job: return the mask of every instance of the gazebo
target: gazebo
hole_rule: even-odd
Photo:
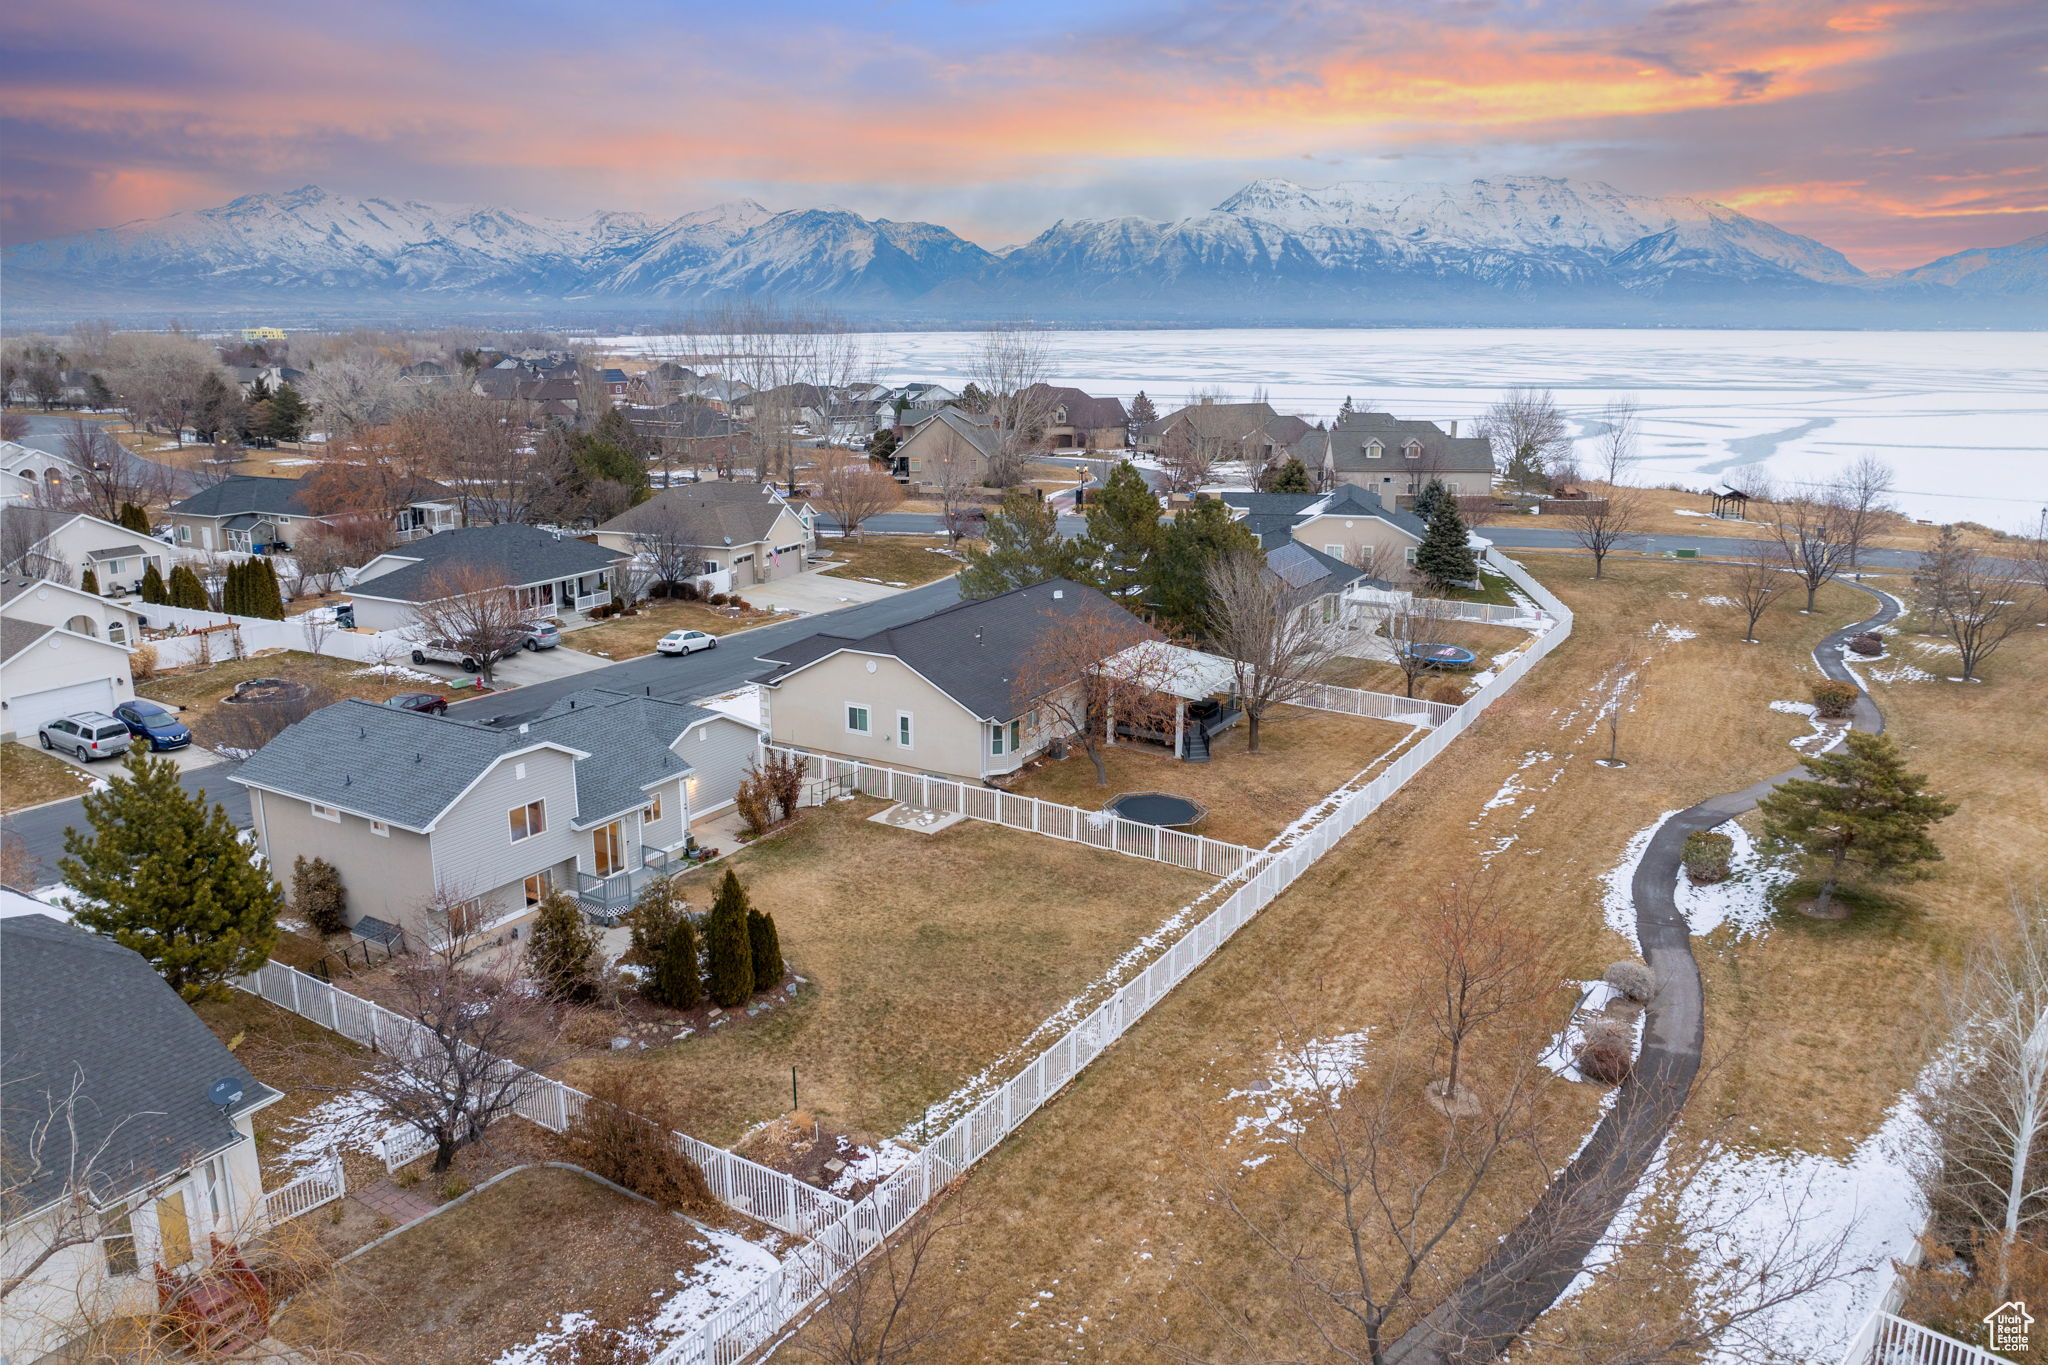
[[[1751,494],[1724,481],[1711,490],[1713,516],[1721,519],[1746,520],[1746,510]]]
[[[1206,714],[1190,715],[1189,702],[1203,703],[1219,694],[1227,695],[1235,691],[1236,674],[1234,660],[1156,639],[1131,646],[1106,660],[1103,670],[1111,676],[1138,679],[1148,688],[1177,697],[1172,748],[1177,759],[1205,763],[1209,757],[1209,736],[1234,724],[1242,713],[1228,706],[1218,706]],[[1113,713],[1108,722],[1107,740],[1114,744],[1118,725]]]

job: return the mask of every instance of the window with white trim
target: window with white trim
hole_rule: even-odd
[[[524,905],[529,908],[536,906],[547,897],[552,888],[552,878],[550,870],[544,869],[525,878],[523,882]]]
[[[317,818],[339,823],[341,818],[340,811],[336,808],[316,803],[309,803],[310,812]]]
[[[848,703],[845,710],[845,718],[846,730],[850,733],[866,736],[871,734],[871,720],[870,711],[867,706]]]
[[[1384,448],[1381,443],[1375,440],[1367,443],[1364,448],[1365,458],[1377,459],[1382,457],[1384,453]]]
[[[1323,547],[1325,555],[1342,560],[1345,556],[1345,546],[1335,543],[1328,543]]]
[[[642,816],[643,824],[652,824],[660,821],[663,813],[662,794],[658,791],[651,795],[648,805],[643,809]]]
[[[139,1273],[139,1259],[137,1254],[132,1210],[124,1208],[109,1213],[102,1221],[101,1244],[107,1270],[110,1275],[134,1275]]]
[[[1415,564],[1417,556],[1417,546],[1406,546],[1403,552],[1404,563],[1411,566]]]
[[[912,713],[899,711],[896,718],[897,726],[897,742],[900,747],[907,749],[913,747],[914,725]]]
[[[389,837],[389,827],[386,822],[378,820],[369,821],[371,833],[380,837]]]
[[[515,843],[542,833],[546,827],[544,800],[531,802],[511,809],[508,815],[511,841]]]

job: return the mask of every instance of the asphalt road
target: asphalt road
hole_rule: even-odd
[[[189,496],[195,489],[195,479],[189,471],[138,456],[121,447],[128,477],[144,482],[161,477],[174,497]],[[31,448],[61,455],[64,451],[64,439],[74,418],[66,414],[28,414],[29,431],[21,443]]]
[[[0,817],[0,829],[12,836],[19,836],[35,862],[35,884],[42,885],[58,880],[57,862],[63,855],[63,839],[67,828],[85,825],[82,799],[73,799],[40,806]],[[227,779],[240,765],[235,762],[225,762],[181,773],[180,784],[190,793],[200,793],[223,806],[239,828],[248,828],[251,820],[247,790]],[[117,765],[101,763],[99,776],[110,776],[119,770]]]

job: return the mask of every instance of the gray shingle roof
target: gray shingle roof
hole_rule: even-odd
[[[766,539],[786,503],[764,484],[722,480],[686,485],[666,490],[596,527],[597,531],[630,533],[657,529],[666,532],[671,525],[706,546],[750,544]]]
[[[359,581],[353,591],[360,596],[411,602],[430,601],[445,593],[444,576],[457,566],[486,568],[506,586],[524,586],[596,572],[625,557],[619,552],[520,523],[446,530],[387,552],[391,557],[420,561]]]
[[[29,648],[56,627],[52,625],[13,618],[0,619],[0,662],[6,662]]]
[[[1451,436],[1431,421],[1401,419],[1384,412],[1357,412],[1339,419],[1326,434],[1330,453],[1338,470],[1377,469],[1397,460],[1409,466],[1420,466],[1432,472],[1493,472],[1494,460],[1490,443],[1482,437]],[[1379,440],[1386,453],[1375,460],[1361,453],[1366,442]],[[1420,460],[1410,461],[1400,452],[1410,441],[1419,442],[1423,451]]]
[[[1316,515],[1379,517],[1420,540],[1427,528],[1411,513],[1388,508],[1373,491],[1344,483],[1327,494],[1276,494],[1227,491],[1215,495],[1227,505],[1244,511],[1242,522],[1268,550],[1292,540],[1295,527]]]
[[[0,1049],[8,1079],[8,1100],[0,1116],[10,1161],[29,1150],[35,1125],[78,1079],[83,1097],[75,1107],[76,1143],[82,1156],[106,1144],[94,1171],[99,1195],[112,1200],[223,1148],[238,1139],[230,1118],[275,1099],[278,1093],[255,1079],[138,953],[77,927],[36,914],[0,918],[0,956],[7,966],[0,985]],[[60,1123],[44,1142],[41,1174],[28,1180],[26,1203],[40,1206],[64,1192],[71,1139]],[[225,1113],[207,1098],[212,1084],[228,1077],[242,1083],[242,1098]]]
[[[821,634],[797,640],[763,659],[779,666],[756,680],[776,686],[804,666],[843,648],[897,657],[973,713],[983,719],[1007,721],[1021,709],[1015,686],[1039,640],[1061,618],[1097,610],[1116,614],[1151,639],[1156,633],[1096,589],[1064,579],[1055,579],[990,598],[963,602],[902,625],[857,638]]]
[[[232,780],[375,818],[414,831],[426,831],[478,777],[507,755],[548,743],[588,756],[576,760],[579,826],[642,806],[648,784],[692,771],[669,747],[688,727],[718,715],[701,707],[591,688],[563,698],[531,718],[524,729],[495,727],[444,715],[426,715],[353,698],[324,708],[287,729],[244,763]]]
[[[243,513],[302,516],[313,515],[299,497],[301,484],[297,479],[267,476],[233,475],[210,487],[202,489],[169,508],[172,514],[214,518]]]

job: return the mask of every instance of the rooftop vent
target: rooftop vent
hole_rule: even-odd
[[[528,734],[529,729],[529,724],[522,722],[518,727],[518,732],[522,735]]]

